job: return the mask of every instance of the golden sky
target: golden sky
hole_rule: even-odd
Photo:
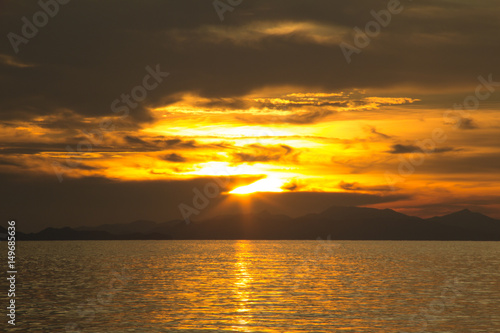
[[[391,22],[347,63],[340,43],[356,44],[354,28],[374,20],[370,10],[383,10],[388,2],[380,1],[354,4],[257,1],[236,7],[221,23],[213,7],[171,2],[148,4],[130,1],[117,9],[110,3],[97,5],[101,14],[80,15],[96,11],[88,1],[68,5],[28,43],[19,44],[17,54],[7,38],[0,51],[1,112],[0,127],[0,172],[10,187],[23,186],[20,178],[53,183],[47,188],[97,180],[113,183],[174,183],[191,191],[192,181],[231,176],[232,185],[222,190],[224,196],[252,196],[259,192],[343,193],[377,198],[370,206],[388,208],[424,217],[469,208],[500,218],[500,146],[500,91],[498,19],[499,7],[493,0],[479,4],[457,0],[448,2],[404,3],[404,12],[393,14]],[[21,33],[21,13],[38,11],[36,5],[9,4],[2,14],[1,31]],[[173,191],[165,194],[175,207],[183,201]],[[20,205],[12,200],[3,210]]]

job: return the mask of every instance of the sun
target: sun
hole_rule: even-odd
[[[257,192],[283,192],[282,186],[284,185],[284,181],[282,179],[273,177],[266,177],[268,178],[261,179],[249,185],[239,187],[229,192],[229,193],[234,194],[249,194]]]

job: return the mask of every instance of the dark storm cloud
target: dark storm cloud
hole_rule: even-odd
[[[169,139],[161,141],[161,140],[158,142],[164,143],[167,148],[195,148],[199,147],[195,140],[184,140],[176,138],[174,139]]]
[[[362,185],[357,182],[348,183],[348,182],[341,181],[339,184],[339,188],[340,188],[347,191],[353,191],[374,192],[379,192],[392,191],[395,190],[391,187],[387,185],[372,186],[368,186]]]
[[[411,153],[419,151],[421,151],[422,150],[418,147],[413,145],[409,145],[395,144],[396,145],[392,145],[391,149],[389,152],[392,154],[400,154]]]
[[[286,116],[281,119],[281,122],[285,123],[296,124],[312,124],[317,122],[335,113],[335,112],[327,110],[318,110],[316,111],[312,111],[304,113],[289,115],[291,116]]]
[[[148,143],[141,139],[137,137],[128,135],[123,138],[125,139],[127,143],[133,144],[148,145]]]
[[[243,147],[244,152],[236,152],[232,154],[234,163],[261,163],[282,161],[283,162],[289,161],[296,162],[299,154],[299,152],[295,153],[293,148],[289,146],[285,145],[269,146],[265,146],[257,144],[254,144]]]
[[[142,140],[146,141],[146,145],[155,145],[163,150],[180,150],[203,149],[211,149],[215,148],[226,149],[230,149],[234,146],[230,143],[225,142],[209,143],[211,144],[201,143],[192,139],[184,139],[168,137],[163,137],[157,136],[153,138],[142,138]]]
[[[218,98],[212,98],[207,101],[196,102],[196,106],[200,107],[224,109],[232,110],[237,109],[244,109],[250,106],[252,104],[248,101],[244,100],[240,98],[224,98],[226,99]]]
[[[99,125],[99,121],[90,121],[86,119],[80,115],[73,112],[69,110],[56,110],[56,111],[42,119],[40,119],[31,122],[32,124],[45,129],[60,130],[65,130],[76,131],[97,129]]]
[[[0,46],[3,62],[1,68],[0,111],[4,120],[50,113],[60,109],[69,109],[86,116],[113,115],[110,104],[122,94],[130,94],[132,88],[142,84],[148,66],[159,64],[161,69],[171,74],[136,107],[130,109],[130,118],[142,122],[152,120],[147,107],[162,105],[173,101],[179,92],[195,92],[208,97],[236,97],[261,87],[286,84],[332,91],[353,88],[387,88],[402,84],[427,88],[467,86],[479,75],[500,72],[496,56],[500,50],[498,36],[500,5],[494,1],[484,1],[480,3],[454,1],[442,2],[423,1],[405,3],[405,11],[392,17],[390,25],[386,27],[347,65],[338,44],[342,40],[353,43],[352,27],[362,27],[371,20],[370,11],[387,8],[387,1],[364,1],[348,2],[293,0],[251,1],[227,14],[228,18],[221,24],[210,1],[115,1],[73,1],[61,7],[59,13],[15,54],[6,37]],[[1,15],[0,30],[5,37],[10,32],[20,34],[23,16],[30,18],[39,8],[36,1],[8,1]],[[268,22],[270,27],[285,22],[309,22],[312,26],[308,31],[294,30],[287,32],[266,31],[254,26]],[[326,27],[330,34],[318,30],[316,26]],[[14,64],[30,64],[26,68]]]
[[[389,153],[394,154],[401,154],[414,153],[423,152],[422,148],[414,145],[395,144],[391,146],[391,151],[390,149]],[[425,151],[428,153],[442,153],[454,151],[458,151],[461,149],[458,149],[450,147],[442,147],[438,148],[433,149],[435,150],[429,151]]]
[[[276,155],[262,155],[242,153],[235,153],[234,155],[235,159],[235,162],[240,163],[249,163],[247,162],[253,163],[266,162],[277,161],[281,160],[282,156],[278,154]]]
[[[229,143],[224,142],[205,144],[207,143],[199,143],[194,140],[184,140],[175,138],[161,137],[140,137],[131,135],[127,135],[119,138],[124,141],[121,143],[114,142],[110,145],[106,140],[101,144],[93,145],[91,151],[95,153],[141,152],[145,153],[172,150],[214,149],[224,149],[233,150],[238,148]],[[85,144],[93,140],[87,136],[81,136],[79,137],[72,137],[66,138],[64,143],[14,142],[0,144],[0,155],[35,155],[45,152],[64,153],[69,155],[74,154],[78,154],[77,148],[79,144],[84,144],[83,152],[85,149]]]
[[[336,114],[337,112],[329,110],[316,110],[312,111],[303,111],[286,115],[281,116],[274,115],[242,116],[237,116],[236,119],[245,122],[249,123],[262,124],[280,124],[278,123],[300,125],[313,124],[325,119],[330,116]]]
[[[434,153],[442,153],[455,151],[459,151],[463,150],[459,148],[445,147],[438,147],[440,148],[436,148],[431,152]]]
[[[80,163],[76,164],[78,165],[74,165],[68,166],[69,168],[74,169],[90,171],[99,170],[103,169],[104,168],[92,166]]]
[[[73,138],[69,138],[67,143],[53,143],[21,142],[23,143],[14,142],[0,146],[0,155],[33,155],[45,152],[55,152],[74,153],[78,144],[88,138],[82,137],[77,137]],[[145,151],[144,149],[136,148],[132,148],[129,146],[109,146],[100,145],[91,147],[93,152],[108,152],[131,151]]]
[[[13,160],[3,159],[4,158],[0,159],[0,166],[8,166],[21,167],[19,168],[24,167],[24,165],[20,163],[12,161]]]
[[[468,130],[477,129],[478,127],[476,123],[472,118],[467,118],[463,117],[458,120],[457,124],[456,124],[459,129]]]
[[[379,132],[375,127],[371,126],[370,126],[365,129],[365,130],[372,134],[376,137],[383,139],[390,139],[391,137],[392,136]]]
[[[330,120],[332,115],[338,114],[341,110],[352,109],[359,111],[377,109],[384,106],[399,104],[413,103],[420,100],[408,98],[390,99],[366,97],[364,93],[363,94],[356,91],[351,91],[347,93],[343,92],[339,93],[302,93],[284,94],[279,96],[263,98],[205,98],[198,101],[194,102],[195,107],[203,108],[208,108],[214,110],[236,111],[255,108],[263,111],[252,114],[240,114],[235,116],[235,119],[246,123],[259,124],[293,124],[297,125],[306,124],[314,124],[323,121]],[[391,137],[377,131],[372,126],[369,131],[376,136],[383,138],[389,138]]]
[[[175,153],[171,153],[161,157],[161,159],[166,160],[164,161],[183,163],[187,161],[187,159],[186,158],[180,155]]]
[[[66,144],[57,144],[35,143],[11,143],[7,145],[0,145],[0,155],[28,155],[37,154],[41,152],[60,152],[65,151]]]
[[[292,180],[281,187],[281,189],[288,191],[297,191],[302,188],[303,188],[303,185],[301,184],[296,180]]]

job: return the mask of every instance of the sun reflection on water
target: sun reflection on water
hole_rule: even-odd
[[[236,259],[234,271],[235,272],[234,291],[237,301],[235,324],[231,327],[234,329],[241,332],[250,332],[251,330],[248,326],[252,317],[250,308],[249,307],[249,302],[251,294],[251,283],[253,279],[248,269],[251,244],[247,241],[241,240],[236,242],[235,247],[235,255]]]

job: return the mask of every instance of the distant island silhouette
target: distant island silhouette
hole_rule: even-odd
[[[158,223],[151,221],[138,221],[120,224],[106,224],[94,227],[64,228],[47,228],[37,233],[17,233],[17,240],[167,240],[171,239],[186,240],[234,240],[238,239],[257,240],[298,240],[317,239],[318,237],[339,240],[459,240],[496,241],[500,240],[500,221],[479,213],[473,212],[466,209],[451,214],[424,219],[399,213],[390,209],[334,206],[320,213],[307,215],[296,218],[264,212],[248,214],[223,215],[208,219],[187,223],[181,220]],[[6,233],[5,228],[0,227],[0,233]]]

